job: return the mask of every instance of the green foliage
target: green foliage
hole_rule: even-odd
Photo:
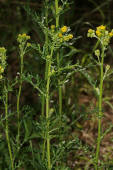
[[[110,40],[112,43],[113,30],[109,31],[110,24],[110,16],[106,15],[103,7],[107,6],[109,12],[110,1],[102,2],[95,2],[92,0],[86,2],[82,2],[84,7],[88,10],[88,5],[92,10],[85,13],[81,12],[81,3],[67,0],[46,0],[39,3],[32,0],[28,0],[22,2],[18,1],[12,2],[8,1],[0,2],[1,8],[1,12],[0,19],[4,21],[3,25],[7,24],[9,28],[9,32],[2,30],[0,24],[0,29],[3,34],[1,40],[1,44],[6,46],[7,50],[3,47],[0,48],[0,109],[1,113],[0,118],[0,169],[7,170],[21,169],[30,170],[60,170],[83,169],[87,170],[93,169],[97,170],[101,169],[105,169],[109,170],[113,168],[113,155],[111,151],[113,144],[112,133],[113,125],[110,121],[109,116],[112,120],[112,115],[108,114],[113,111],[112,96],[112,75],[113,71],[112,66],[112,45],[110,48]],[[15,19],[15,14],[18,19],[12,30],[9,21],[14,22],[10,17]],[[100,20],[104,21],[101,26],[95,27],[100,24]],[[97,14],[97,21],[92,17]],[[103,148],[106,143],[106,139],[108,143],[104,150]],[[9,8],[13,9],[14,17]],[[109,22],[106,20],[109,16]],[[92,38],[92,44],[91,42],[89,38]],[[6,18],[6,24],[5,22],[4,17]],[[20,33],[17,37],[18,31]]]

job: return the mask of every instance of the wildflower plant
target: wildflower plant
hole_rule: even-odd
[[[8,85],[7,80],[4,75],[4,71],[5,71],[7,64],[7,60],[6,62],[7,58],[6,53],[6,49],[4,47],[0,47],[0,78],[3,84],[3,90],[2,95],[3,93],[3,99],[5,110],[5,118],[6,120],[5,125],[5,129],[6,139],[8,147],[9,154],[11,165],[12,170],[14,170],[13,156],[12,151],[10,140],[9,131],[8,115],[8,87],[7,87]]]
[[[18,124],[18,129],[17,138],[18,148],[19,150],[20,136],[20,101],[22,86],[23,78],[22,80],[24,66],[24,62],[23,59],[24,61],[24,56],[28,49],[31,45],[28,41],[30,38],[30,36],[29,36],[24,33],[23,34],[19,34],[17,40],[19,44],[19,48],[20,62],[20,75],[19,84],[19,88],[17,96],[17,110]]]
[[[113,37],[113,30],[110,31],[110,32],[105,28],[107,27],[103,25],[96,27],[96,30],[90,29],[89,28],[87,36],[91,38],[95,38],[99,41],[101,50],[100,49],[96,49],[95,52],[95,54],[98,60],[98,65],[100,68],[100,83],[99,87],[96,87],[97,92],[98,91],[97,95],[98,93],[98,111],[99,109],[98,116],[98,132],[97,143],[95,159],[95,169],[97,170],[99,166],[99,157],[100,149],[102,134],[102,118],[104,114],[103,113],[102,107],[103,95],[103,89],[104,79],[106,78],[107,74],[110,69],[110,66],[108,65],[106,66],[105,71],[104,73],[104,59],[106,56],[106,51],[108,48],[108,46],[112,37]]]
[[[98,42],[95,47],[94,54],[96,57],[95,61],[96,65],[90,63],[86,66],[81,66],[80,59],[77,58],[76,53],[83,54],[82,51],[75,48],[74,40],[78,39],[76,34],[71,31],[71,25],[65,25],[65,22],[60,22],[65,11],[69,9],[70,3],[66,0],[52,0],[54,1],[46,0],[44,2],[45,8],[42,9],[42,13],[37,14],[36,12],[30,9],[27,4],[26,10],[28,14],[28,19],[32,19],[34,25],[33,29],[37,32],[35,40],[30,43],[31,37],[25,33],[19,34],[17,40],[19,48],[18,52],[20,64],[16,77],[10,80],[10,75],[7,74],[7,59],[6,50],[4,47],[0,47],[0,78],[1,98],[5,106],[0,109],[4,111],[3,117],[0,122],[5,130],[5,135],[3,134],[3,139],[4,147],[8,152],[4,155],[7,165],[1,166],[1,160],[0,163],[0,168],[5,169],[23,169],[56,170],[65,170],[73,168],[80,168],[69,161],[73,158],[74,163],[83,160],[87,163],[82,165],[82,168],[91,169],[93,164],[95,166],[95,170],[98,170],[102,164],[99,157],[101,142],[104,136],[111,130],[113,126],[110,126],[108,130],[103,133],[102,130],[102,120],[104,115],[102,106],[103,98],[103,90],[104,80],[113,73],[113,71],[110,67],[110,65],[105,65],[106,52],[110,43],[110,41],[113,36],[113,30],[109,31],[106,26],[102,25],[95,29],[89,29],[87,35],[90,38],[95,38]],[[95,91],[96,97],[98,97],[98,107],[97,111],[98,127],[98,133],[96,149],[96,152],[94,147],[90,146],[83,141],[79,139],[79,131],[83,130],[83,125],[79,124],[79,120],[83,120],[88,118],[89,108],[84,105],[79,107],[78,99],[81,92],[82,84],[79,88],[79,78],[80,74],[83,74]],[[87,68],[92,69],[92,66],[97,66],[99,69],[99,87],[98,84],[98,80],[94,82],[93,77],[88,76]],[[21,101],[24,99],[29,102],[25,97],[23,88],[26,84],[30,86],[30,96],[35,99],[35,103],[32,107],[32,99],[30,100],[30,104]],[[24,59],[25,55],[30,51],[30,54],[26,61]],[[95,109],[91,112],[95,114]],[[82,82],[80,76],[80,84]],[[2,140],[0,135],[0,143]],[[31,31],[32,35],[34,36],[33,32]],[[33,66],[35,62],[35,69]],[[69,88],[67,91],[67,85]],[[41,36],[41,41],[39,40]],[[91,106],[93,105],[91,101]],[[6,143],[8,147],[7,150]]]
[[[48,37],[50,37],[50,43],[51,45],[49,51],[51,52],[47,54],[50,54],[46,56],[47,65],[46,74],[46,112],[47,128],[48,130],[46,136],[47,134],[47,152],[48,168],[50,170],[51,168],[51,163],[50,148],[50,139],[51,137],[49,133],[50,129],[50,90],[51,84],[50,84],[52,76],[56,73],[60,71],[59,69],[61,68],[57,68],[56,72],[53,68],[55,67],[54,64],[54,59],[53,57],[55,53],[57,50],[58,49],[63,45],[63,42],[61,42],[61,37],[58,36],[61,30],[55,31],[54,29],[54,32],[52,27],[52,29],[48,31]],[[73,39],[71,38],[73,37],[69,38],[69,39]],[[54,28],[55,30],[55,27]],[[63,39],[63,36],[62,37]],[[71,70],[71,67],[70,68]],[[62,69],[63,71],[63,68]]]
[[[65,44],[69,42],[73,39],[73,34],[70,34],[71,30],[68,26],[64,26],[60,27],[58,11],[58,5],[56,1],[55,0],[56,18],[56,25],[52,25],[48,26],[47,19],[48,18],[46,18],[45,23],[40,20],[39,16],[35,13],[35,16],[29,9],[29,14],[32,15],[34,21],[39,24],[45,36],[45,41],[42,48],[41,49],[40,44],[35,44],[34,42],[31,46],[31,47],[39,52],[40,56],[45,62],[45,75],[44,79],[43,90],[40,85],[41,84],[34,85],[34,82],[32,82],[32,79],[29,81],[32,85],[36,87],[36,88],[40,93],[42,97],[42,115],[43,119],[46,118],[46,131],[42,133],[45,135],[43,136],[44,140],[42,150],[42,160],[48,159],[47,160],[47,164],[48,170],[52,169],[51,144],[52,136],[50,132],[54,130],[51,129],[51,124],[54,122],[51,122],[52,116],[51,110],[54,110],[54,108],[51,108],[51,103],[50,105],[52,91],[51,93],[51,87],[53,84],[52,82],[53,78],[56,79],[56,83],[58,88],[59,108],[58,107],[59,124],[59,128],[58,126],[59,132],[62,125],[62,119],[61,121],[62,115],[62,86],[72,74],[65,76],[63,81],[63,77],[61,81],[60,76],[63,75],[67,70],[71,73],[73,73],[77,71],[76,67],[80,67],[78,63],[74,64],[75,65],[67,64],[66,66],[62,66],[60,62],[61,60],[60,55],[60,51]],[[46,16],[47,16],[47,9],[46,12]],[[46,157],[45,156],[45,152],[46,154],[47,152]]]

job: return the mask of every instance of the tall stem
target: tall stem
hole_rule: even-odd
[[[98,122],[98,136],[97,141],[96,156],[96,170],[98,170],[98,166],[99,156],[100,149],[101,139],[101,128],[102,114],[102,102],[103,88],[103,70],[104,56],[104,50],[105,50],[103,46],[102,49],[101,61],[100,72],[100,87],[99,92],[100,90],[99,97],[99,107]]]
[[[58,1],[60,0],[55,0],[55,4],[56,12],[56,26],[58,29],[59,25],[59,21],[58,8]]]
[[[60,84],[60,79],[58,79],[58,84],[59,98],[59,110],[60,118],[61,120],[62,110],[62,88]],[[56,16],[56,28],[60,27],[59,26],[59,18],[58,11],[59,13],[58,8],[58,0],[55,0]],[[59,71],[60,65],[59,52],[57,52],[57,65]]]
[[[13,158],[11,148],[9,136],[9,132],[8,123],[8,92],[6,86],[7,85],[4,85],[5,95],[5,110],[6,124],[6,129],[5,130],[6,134],[6,138],[8,146],[8,147],[10,158],[12,170],[14,170]]]
[[[42,116],[44,116],[45,106],[45,97],[46,96],[42,95],[42,105],[41,112]],[[48,7],[47,6],[48,0],[45,0],[46,6],[47,7],[45,13],[46,23],[46,27],[48,27]],[[45,41],[47,48],[47,53],[48,53],[48,32],[47,31],[45,37]],[[46,81],[46,75],[48,64],[46,60],[45,71],[45,78],[44,78]],[[47,54],[46,54],[46,55],[47,55]]]
[[[21,66],[20,70],[21,68],[20,77],[19,89],[17,97],[17,110],[18,124],[18,133],[17,140],[18,146],[19,148],[20,138],[20,100],[22,85],[22,81],[23,67],[23,55],[24,57],[23,53],[22,52],[20,56],[21,60],[20,68]]]
[[[44,117],[45,107],[45,97],[46,96],[42,95],[42,100],[41,113],[42,117]],[[45,12],[46,23],[46,27],[48,27],[48,9],[47,5],[48,1],[49,0],[45,0],[46,4],[46,8],[47,7]],[[42,156],[42,160],[44,160],[45,155],[45,151],[46,139],[44,139],[43,146]],[[47,54],[45,55],[48,55],[48,32],[46,32],[45,39],[46,46],[47,48],[47,52],[46,50]],[[48,62],[46,59],[45,72],[45,77],[44,78],[46,82],[47,79],[47,74],[48,66]]]
[[[49,119],[49,115],[50,105],[49,107],[50,99],[50,80],[51,66],[52,58],[54,47],[53,45],[51,48],[51,54],[49,59],[48,60],[48,64],[47,77],[46,92],[46,113],[47,127],[47,154],[48,166],[48,170],[51,170],[51,165],[50,150],[50,143],[49,128],[49,122],[50,124]]]

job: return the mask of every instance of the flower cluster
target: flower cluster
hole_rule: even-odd
[[[25,42],[30,39],[30,36],[29,36],[24,33],[25,34],[19,34],[17,40],[19,43]]]
[[[71,40],[73,38],[73,34],[68,34],[69,30],[67,26],[65,26],[61,27],[56,33],[56,36],[57,38],[61,43],[67,41]],[[55,25],[51,25],[51,28],[52,32],[55,32]]]
[[[4,72],[6,65],[6,57],[7,59],[6,53],[6,49],[4,47],[0,47],[0,79],[2,79],[2,75]]]
[[[61,42],[66,41],[68,41],[72,39],[73,37],[73,35],[72,34],[68,34],[68,27],[67,26],[63,26],[60,30],[59,34],[58,32],[58,37],[59,37]]]
[[[93,37],[94,37],[100,40],[103,45],[106,46],[109,44],[111,37],[113,37],[113,30],[112,30],[109,32],[106,28],[106,26],[102,25],[100,27],[99,25],[96,29],[96,31],[92,29],[89,29],[88,32],[87,36],[92,38]]]
[[[19,47],[22,53],[23,50],[25,52],[27,48],[31,46],[31,43],[27,42],[30,38],[30,36],[29,36],[24,33],[23,34],[19,34],[17,40],[19,43]]]

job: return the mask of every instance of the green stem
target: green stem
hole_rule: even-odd
[[[59,18],[58,11],[59,13],[58,8],[58,0],[55,0],[55,4],[56,12],[56,26],[58,29],[59,25]]]
[[[46,96],[42,95],[42,104],[41,113],[42,117],[44,117],[45,105],[45,97]],[[45,78],[44,78],[46,82],[47,76],[47,72],[48,66],[48,62],[46,60],[45,73]]]
[[[62,86],[60,84],[60,79],[58,79],[58,84],[59,98],[59,110],[60,118],[61,120],[62,110]],[[60,27],[59,26],[59,18],[58,11],[59,13],[58,8],[58,0],[55,0],[56,16],[56,28]],[[57,62],[58,72],[60,68],[60,61],[59,56],[59,52],[57,52]]]
[[[45,104],[45,96],[43,94],[42,99],[42,116],[44,116],[44,112]],[[44,160],[45,154],[45,149],[46,143],[46,139],[44,137],[43,149],[42,156],[42,160]],[[48,66],[48,61],[46,59],[46,63],[45,74],[45,80],[47,80],[47,76]]]
[[[50,150],[50,143],[49,128],[49,122],[50,124],[49,119],[49,115],[50,105],[49,107],[50,99],[50,93],[49,95],[50,87],[50,80],[51,66],[52,58],[54,47],[53,45],[51,48],[51,53],[50,57],[48,61],[48,64],[47,77],[46,92],[46,113],[47,127],[47,154],[48,166],[48,170],[51,170],[51,165]]]
[[[100,149],[101,139],[101,128],[102,114],[102,102],[103,88],[103,70],[104,56],[104,50],[105,50],[103,46],[102,49],[101,61],[100,72],[100,88],[99,92],[100,90],[99,97],[99,107],[98,122],[98,136],[97,141],[96,156],[96,170],[98,170],[98,166],[99,156]]]
[[[18,124],[18,135],[17,133],[18,137],[17,135],[17,143],[19,148],[20,138],[20,100],[22,85],[22,81],[23,67],[23,55],[24,57],[23,53],[20,55],[21,59],[21,64],[20,68],[21,66],[20,70],[21,68],[20,79],[19,89],[17,97],[17,110]]]
[[[46,143],[46,139],[44,138],[43,146],[42,159],[43,160],[44,160],[45,154],[45,149]]]
[[[33,148],[32,141],[30,139],[30,144],[32,155],[33,160],[32,158],[33,161],[33,166],[36,170],[35,161]]]
[[[59,110],[60,118],[61,120],[62,112],[62,88],[63,87],[59,86]],[[59,82],[60,84],[60,81]]]
[[[5,110],[6,124],[6,131],[5,129],[6,134],[6,138],[8,146],[9,153],[10,157],[12,170],[14,170],[13,158],[11,148],[9,136],[9,132],[8,123],[8,94],[7,90],[6,85],[4,85],[5,95]]]
[[[42,105],[41,112],[42,116],[44,116],[45,106],[45,97],[46,96],[42,95]],[[45,13],[46,23],[46,27],[48,27],[48,7],[47,7]],[[46,32],[45,38],[45,42],[47,46],[47,54],[48,52],[48,32]],[[46,75],[48,64],[46,60],[45,73],[45,78],[44,78],[46,81]],[[48,3],[48,0],[45,0],[46,4],[46,7]]]
[[[45,107],[45,97],[46,96],[42,95],[42,100],[41,113],[42,117],[44,117]],[[45,155],[45,151],[46,139],[44,139],[43,147],[42,156],[42,160],[44,160]],[[46,59],[45,72],[45,78],[44,78],[46,82],[47,78],[47,74],[48,66],[48,62]],[[48,55],[48,33],[47,31],[45,37],[45,41],[47,48],[47,54],[45,55]],[[48,28],[48,7],[47,7],[45,13],[46,21],[46,25]],[[46,6],[47,6],[48,0],[44,1],[46,2]]]

